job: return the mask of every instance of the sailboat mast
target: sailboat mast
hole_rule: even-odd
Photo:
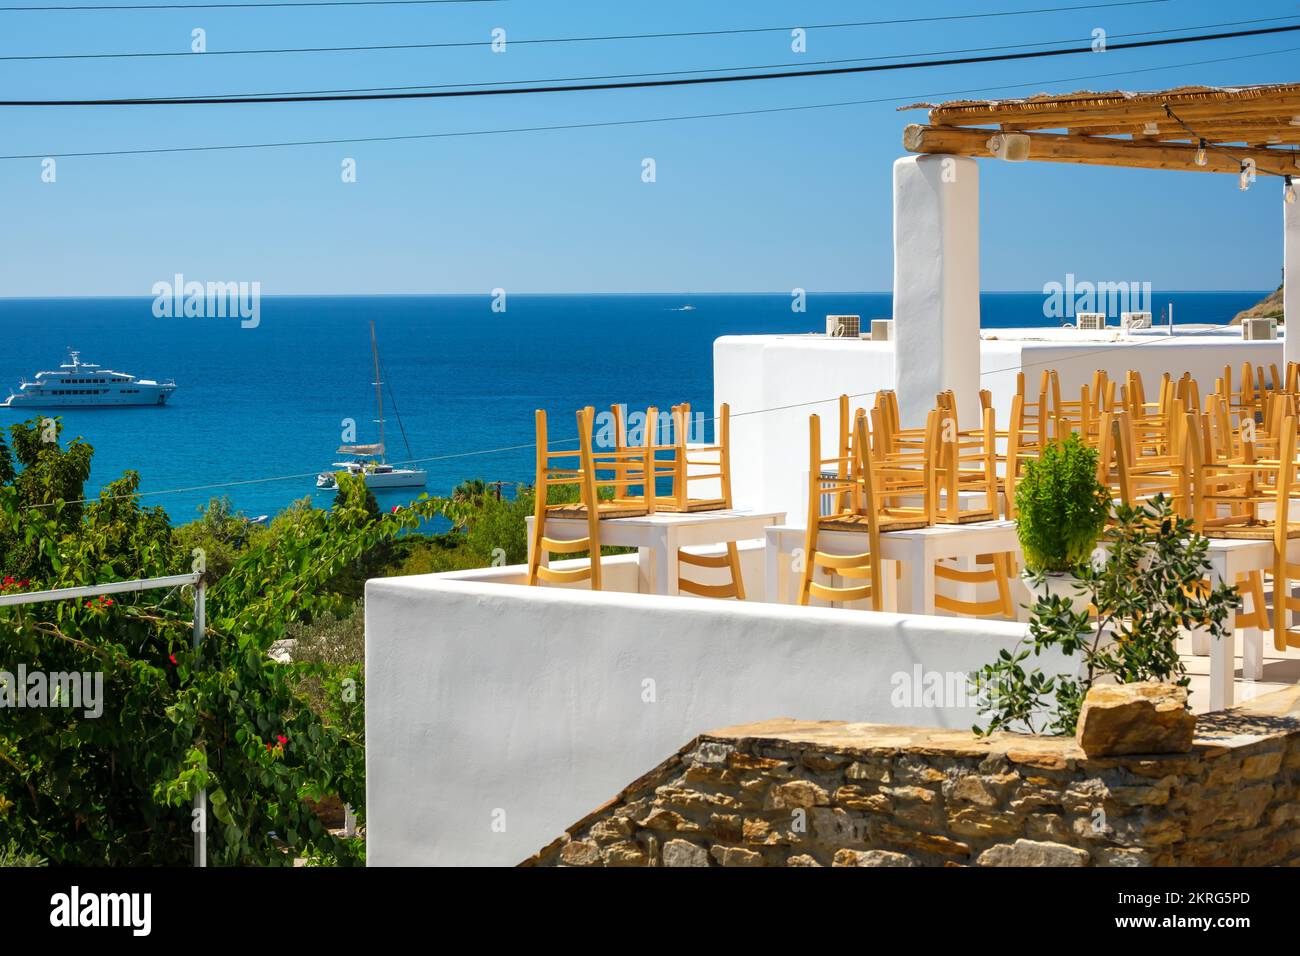
[[[381,380],[374,321],[372,319],[369,324],[374,368],[374,383],[378,416],[377,421],[379,428],[379,442],[381,450],[380,461],[386,461],[386,450],[384,432],[384,422]]]

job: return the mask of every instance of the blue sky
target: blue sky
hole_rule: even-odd
[[[986,88],[989,97],[1081,89],[1153,89],[1192,83],[1239,84],[1296,80],[1300,33],[1143,50],[874,74],[670,89],[373,103],[0,110],[0,155],[344,138],[599,122],[870,99],[892,100],[871,105],[633,126],[348,145],[58,160],[56,183],[42,183],[39,159],[0,160],[0,295],[149,295],[152,284],[180,272],[190,279],[261,281],[264,294],[323,293],[707,291],[888,291],[892,276],[891,171],[904,126],[925,114],[896,112],[897,104]],[[192,28],[206,29],[208,50],[486,40],[495,26],[507,30],[506,53],[477,48],[344,53],[0,62],[0,87],[8,98],[222,94],[530,79],[796,63],[838,58],[913,55],[1039,41],[1085,41],[1098,26],[1111,35],[1299,15],[1296,3],[1268,0],[1244,6],[1194,0],[979,20],[808,30],[807,53],[792,53],[789,33],[560,44],[510,44],[528,38],[783,26],[1075,5],[1079,0],[889,3],[662,0],[653,4],[506,0],[502,2],[354,8],[0,13],[0,56],[189,49]],[[1157,289],[1264,289],[1278,284],[1282,250],[1280,185],[1269,178],[1243,194],[1229,176],[982,162],[982,283],[989,290],[1031,290],[1064,277],[1152,282]],[[341,183],[340,163],[356,159],[358,182]],[[657,182],[642,182],[642,159],[656,161]]]

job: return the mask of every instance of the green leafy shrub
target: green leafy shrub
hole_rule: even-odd
[[[0,608],[0,642],[7,663],[25,662],[29,671],[103,673],[103,713],[96,719],[62,706],[0,710],[0,846],[13,842],[57,865],[172,865],[188,863],[193,845],[191,802],[200,789],[208,790],[207,850],[212,865],[291,865],[295,856],[339,864],[359,861],[358,846],[328,834],[305,800],[335,796],[362,812],[364,804],[363,698],[359,671],[325,661],[286,666],[268,658],[268,648],[295,624],[349,616],[356,599],[338,588],[374,554],[433,514],[427,500],[393,514],[376,514],[360,479],[343,478],[332,509],[296,507],[245,541],[229,541],[225,571],[207,587],[207,628],[200,651],[191,647],[193,597],[189,588],[118,595],[110,602],[60,602]],[[0,578],[16,578],[32,590],[189,572],[193,536],[174,536],[162,509],[141,507],[133,473],[105,487],[98,500],[78,505],[92,452],[83,441],[63,446],[36,421],[12,426],[14,456],[0,443],[0,544]],[[321,708],[314,707],[307,678],[319,681]]]
[[[1074,734],[1082,701],[1093,684],[1103,677],[1122,683],[1158,681],[1187,686],[1186,670],[1175,644],[1183,629],[1205,629],[1215,639],[1231,639],[1230,616],[1241,601],[1233,584],[1209,587],[1208,539],[1196,534],[1191,521],[1179,517],[1162,495],[1139,508],[1119,507],[1115,526],[1104,534],[1105,560],[1076,566],[1079,589],[1099,611],[1095,623],[1087,611],[1074,612],[1072,600],[1064,596],[1039,597],[1031,613],[1028,644],[1006,651],[975,674],[976,694],[989,721],[977,734],[1003,730]],[[1077,675],[1045,675],[1027,662],[1053,648],[1081,664]]]
[[[1097,481],[1098,453],[1084,442],[1076,432],[1067,438],[1047,445],[1038,459],[1026,462],[1024,474],[1016,486],[1018,534],[1028,570],[1035,573],[1070,572],[1088,557],[1104,527],[1110,510],[1110,493]]]
[[[11,840],[6,844],[0,845],[0,868],[20,868],[43,867],[48,865],[48,861],[43,857],[23,850],[16,842]]]

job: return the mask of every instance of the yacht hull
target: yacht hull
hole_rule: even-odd
[[[367,489],[388,489],[418,487],[424,487],[427,483],[427,471],[410,469],[388,473],[369,473],[362,475]],[[333,473],[324,473],[317,479],[317,488],[332,489],[338,485]]]
[[[369,474],[364,476],[367,488],[378,489],[416,487],[424,487],[427,483],[427,473],[421,470],[412,470],[405,473]]]
[[[6,400],[0,403],[0,407],[41,409],[46,408],[82,408],[160,406],[166,404],[171,392],[158,392],[153,394],[143,394],[102,395],[90,397],[68,396],[28,396],[20,393],[12,395]]]

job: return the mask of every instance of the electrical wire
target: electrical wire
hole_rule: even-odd
[[[366,94],[336,94],[299,97],[219,97],[171,99],[159,98],[132,98],[34,101],[28,100],[0,101],[0,106],[31,107],[74,107],[101,106],[251,104],[454,98],[676,87],[841,75],[850,75],[933,68],[980,63],[1003,62],[1083,54],[1096,55],[1097,51],[1090,45],[1084,47],[946,58],[860,66],[715,76],[547,86]],[[1239,31],[1108,44],[1105,50],[1141,49],[1279,34],[1300,31],[1300,24]],[[0,61],[20,59],[47,59],[43,57],[0,57]],[[297,50],[256,52],[308,52]],[[135,54],[114,54],[110,56],[131,56]]]
[[[1007,11],[811,25],[806,27],[792,26],[730,29],[543,39],[517,42],[546,43],[732,35],[771,32],[784,32],[795,28],[820,29],[973,20],[1159,4],[1170,0],[1122,0],[1115,2]],[[495,3],[503,0],[303,0],[298,2],[241,3],[236,2],[153,4],[26,6],[0,6],[0,12],[59,12],[215,9],[237,9],[392,5],[416,5],[450,3]]]
[[[224,2],[183,4],[179,3],[149,4],[24,6],[0,6],[0,12],[89,12],[212,9],[242,9],[316,7],[341,7],[498,3],[506,0],[301,0],[301,2],[229,3]]]
[[[182,147],[161,147],[71,152],[0,155],[0,161],[9,160],[83,158],[285,148],[328,145],[350,145],[557,131],[633,126],[662,123],[761,115],[902,102],[1014,90],[1030,87],[1126,76],[1229,62],[1300,51],[1296,46],[1281,49],[1157,66],[997,86],[972,88],[938,93],[918,94],[801,105],[623,120],[598,121],[582,123],[385,136]]]
[[[535,79],[503,80],[468,83],[416,84],[401,86],[256,92],[133,98],[150,100],[183,101],[194,98],[231,100],[262,97],[299,97],[330,94],[396,92],[416,90],[458,89],[529,84],[545,84],[727,73],[748,71],[902,60],[914,57],[945,56],[955,54],[1020,49],[1078,42],[1090,42],[1090,37],[1073,37],[1063,39],[870,57],[858,57],[687,70],[558,77]],[[1158,30],[1110,35],[1109,39],[1157,36],[1231,26],[1295,20],[1300,18],[1293,16],[1249,19]],[[51,101],[29,101],[29,105],[40,103],[52,105]]]

